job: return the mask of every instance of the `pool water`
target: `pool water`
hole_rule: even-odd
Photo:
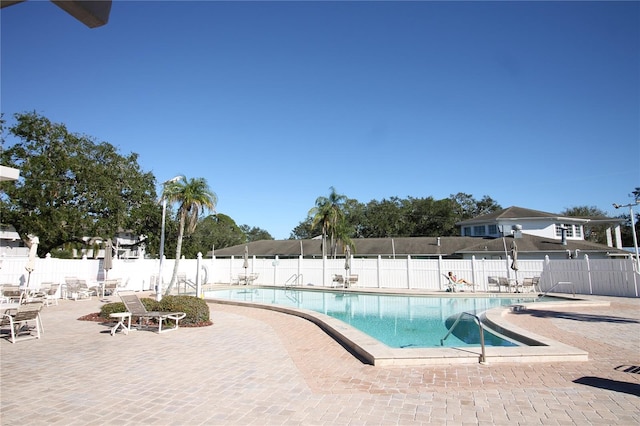
[[[337,291],[326,291],[273,288],[235,288],[206,292],[205,297],[210,298],[280,305],[311,310],[336,318],[371,336],[390,347],[401,348],[440,347],[442,338],[446,335],[460,312],[480,313],[496,307],[522,303],[525,298],[469,297],[443,297],[375,294]],[[452,333],[444,342],[444,347],[479,346],[480,342],[478,325],[470,318],[465,316]],[[486,346],[517,346],[518,344],[485,328],[484,338]],[[526,301],[532,301],[534,297],[528,297]]]

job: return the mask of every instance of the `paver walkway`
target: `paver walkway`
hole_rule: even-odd
[[[43,308],[44,338],[13,344],[0,338],[0,425],[58,424],[71,425],[338,425],[488,424],[509,425],[601,424],[640,425],[640,299],[603,298],[612,302],[610,307],[558,308],[554,311],[529,310],[508,314],[509,322],[590,352],[590,361],[580,363],[459,365],[407,367],[378,367],[362,364],[312,323],[297,317],[265,310],[211,303],[213,327],[185,328],[163,334],[140,331],[110,336],[106,325],[76,320],[82,315],[98,311],[101,302],[95,300],[83,302],[63,301],[57,306]]]

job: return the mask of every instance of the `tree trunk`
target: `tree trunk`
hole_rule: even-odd
[[[170,295],[173,287],[176,281],[179,268],[179,263],[181,255],[181,250],[184,233],[185,223],[185,214],[181,212],[180,216],[179,231],[177,242],[176,251],[176,256],[171,280],[165,292],[165,295]]]

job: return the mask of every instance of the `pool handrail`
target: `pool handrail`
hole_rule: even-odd
[[[481,348],[480,364],[486,364],[486,358],[484,338],[484,329],[481,321],[478,315],[469,312],[463,311],[458,316],[456,320],[445,336],[441,340],[441,346],[443,346],[445,341],[452,333],[464,315],[467,315],[473,318],[477,323],[479,327],[479,332]]]
[[[293,274],[292,276],[288,278],[284,285],[285,288],[294,286],[298,286],[301,285],[300,281],[303,281],[303,274]]]
[[[575,299],[575,286],[573,282],[565,281],[559,281],[546,291],[537,298],[540,299],[544,297],[549,293],[555,288],[561,285],[571,285],[572,295]]]

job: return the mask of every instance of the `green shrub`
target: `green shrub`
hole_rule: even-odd
[[[209,322],[210,318],[209,312],[209,307],[205,301],[195,296],[164,296],[159,305],[160,305],[158,310],[163,311],[178,312],[182,312],[186,313],[186,317],[180,321],[180,324],[191,324],[195,325]]]
[[[73,259],[73,252],[70,250],[59,249],[61,250],[52,250],[51,252],[51,256],[52,258],[65,259]]]
[[[199,298],[192,296],[164,296],[162,300],[159,302],[151,298],[142,298],[141,301],[148,311],[177,312],[183,312],[187,315],[180,321],[180,325],[202,325],[210,322],[209,307],[205,301]],[[100,317],[109,319],[111,313],[122,312],[126,312],[126,308],[122,302],[109,303],[102,306],[100,312]]]
[[[102,318],[109,319],[111,313],[123,312],[127,311],[124,305],[124,303],[120,302],[116,302],[118,303],[108,303],[102,306],[100,312],[100,317]]]
[[[161,303],[152,298],[140,298],[141,301],[147,311],[166,311],[161,307]]]

